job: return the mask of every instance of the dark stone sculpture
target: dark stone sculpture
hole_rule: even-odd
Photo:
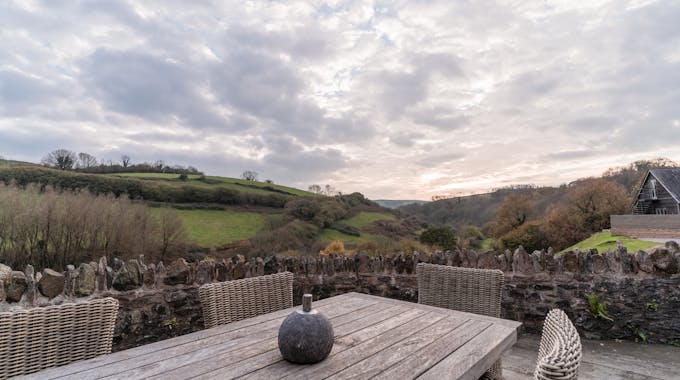
[[[278,339],[278,343],[279,349],[284,359],[290,362],[301,364],[309,364],[319,362],[326,358],[332,349],[334,336],[332,325],[328,319],[322,314],[311,308],[312,298],[312,294],[303,294],[303,309],[294,311],[283,322],[279,330]]]

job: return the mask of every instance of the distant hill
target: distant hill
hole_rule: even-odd
[[[593,180],[593,178],[582,178],[558,187],[541,187],[529,185],[521,185],[502,188],[489,193],[458,197],[420,204],[403,205],[397,209],[404,215],[416,217],[431,225],[448,225],[458,229],[470,225],[482,228],[489,225],[495,218],[498,207],[502,204],[506,197],[512,194],[531,194],[535,209],[539,217],[545,216],[550,206],[558,203],[565,195],[569,188],[584,182]],[[622,185],[628,192],[632,196],[639,186],[648,169],[660,167],[674,167],[679,165],[669,159],[661,158],[651,160],[640,160],[625,166],[606,170],[600,178],[606,179]]]
[[[535,189],[503,189],[488,193],[471,195],[446,199],[419,204],[411,204],[399,207],[398,211],[407,216],[414,216],[432,226],[443,225],[448,225],[458,230],[466,226],[476,226],[481,228],[493,221],[496,215],[497,209],[503,202],[508,195],[515,194],[526,193]],[[557,188],[540,188],[541,191],[549,194],[555,192]],[[547,200],[541,203],[548,203]]]
[[[413,204],[421,205],[422,204],[429,203],[429,201],[417,200],[386,200],[380,199],[382,200],[372,200],[377,203],[383,207],[392,209],[396,209],[402,206]]]

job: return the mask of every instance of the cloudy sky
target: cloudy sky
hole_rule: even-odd
[[[585,176],[600,174],[609,167],[661,156],[680,161],[680,1],[575,1],[571,0],[346,2],[206,1],[4,1],[0,1],[0,156],[37,162],[49,151],[61,147],[115,161],[125,153],[135,162],[161,160],[172,164],[193,165],[210,174],[238,177],[244,170],[255,170],[263,179],[303,188],[313,183],[330,184],[344,192],[360,191],[371,198],[428,199],[433,195],[476,192],[511,184],[557,185]]]

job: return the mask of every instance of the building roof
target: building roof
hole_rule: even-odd
[[[651,169],[650,172],[666,189],[673,197],[677,202],[680,202],[680,168],[662,168],[658,169]]]

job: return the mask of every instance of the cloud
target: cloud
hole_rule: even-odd
[[[40,78],[33,77],[14,70],[0,69],[0,115],[15,116],[19,116],[31,111],[30,109],[45,105],[59,97],[65,95],[63,91],[53,84]]]
[[[680,3],[665,1],[641,3],[607,1],[515,3],[430,1],[395,3],[344,1],[321,5],[307,2],[185,3],[152,1],[131,3],[102,1],[0,3],[0,52],[0,151],[1,155],[37,161],[51,149],[62,147],[114,160],[125,153],[137,160],[157,160],[195,166],[212,174],[237,176],[247,168],[279,183],[305,187],[312,183],[328,183],[345,191],[360,191],[373,198],[428,198],[438,191],[481,191],[514,181],[555,185],[638,159],[663,155],[680,161],[670,142],[680,140],[680,25]]]
[[[164,58],[133,51],[114,51],[99,49],[84,60],[81,66],[82,82],[91,94],[109,110],[124,114],[137,116],[159,122],[167,122],[177,118],[182,122],[197,128],[227,126],[228,121],[212,110],[210,102],[201,95],[198,86],[200,78],[180,64],[173,61],[171,57]]]

